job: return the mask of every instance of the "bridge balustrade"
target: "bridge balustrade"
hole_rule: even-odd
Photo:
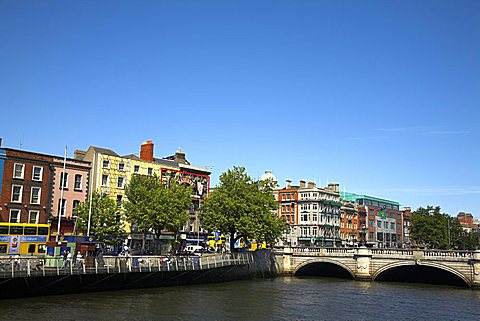
[[[373,256],[393,256],[397,257],[398,256],[402,257],[409,256],[413,256],[414,251],[409,249],[371,249],[371,252]]]
[[[246,253],[229,253],[198,256],[134,256],[130,257],[118,256],[104,256],[100,259],[96,259],[89,264],[73,262],[69,262],[63,267],[63,260],[60,260],[56,257],[0,257],[0,278],[8,278],[38,276],[67,275],[92,274],[145,272],[186,271],[202,270],[220,267],[249,264],[253,263],[253,258],[252,253]]]
[[[422,250],[410,249],[388,248],[369,248],[368,250],[372,257],[385,258],[450,258],[457,260],[471,259],[474,258],[474,252],[470,251],[448,250]],[[321,256],[344,257],[350,257],[358,253],[358,248],[326,247],[321,248],[319,247],[291,247],[289,251],[294,255],[309,256]],[[285,254],[285,248],[275,249],[276,254]]]
[[[473,258],[474,252],[469,251],[447,250],[422,250],[423,254],[423,256],[428,257],[436,257],[465,258],[470,259],[468,258]]]

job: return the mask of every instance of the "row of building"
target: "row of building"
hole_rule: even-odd
[[[92,190],[116,200],[118,207],[118,216],[122,217],[122,209],[125,198],[125,188],[134,174],[156,175],[164,182],[174,179],[193,186],[192,205],[190,212],[190,221],[185,224],[182,235],[183,239],[196,242],[199,236],[198,231],[202,228],[198,210],[200,203],[208,194],[210,187],[210,171],[206,168],[190,165],[182,150],[178,150],[174,155],[158,158],[154,157],[154,142],[148,141],[141,145],[139,154],[120,155],[109,149],[91,146],[86,150],[74,150],[74,158],[64,157],[37,153],[28,151],[0,147],[0,221],[15,223],[50,223],[52,240],[58,236],[57,226],[60,226],[60,235],[75,235],[75,221],[74,208],[88,199]],[[137,232],[135,227],[127,224],[129,235],[129,245],[134,247],[142,242],[143,234]],[[165,231],[165,243],[174,236]],[[153,240],[153,236],[147,236],[147,243]]]
[[[198,208],[210,191],[210,171],[206,168],[191,165],[181,149],[172,155],[160,158],[154,157],[154,144],[151,140],[143,143],[138,154],[120,155],[110,149],[91,146],[86,150],[75,150],[72,158],[50,155],[2,147],[0,142],[0,221],[15,223],[50,223],[52,240],[58,236],[57,226],[60,226],[60,235],[75,235],[75,223],[74,208],[87,200],[92,191],[107,195],[117,202],[119,219],[123,216],[122,205],[125,200],[125,189],[134,174],[156,175],[165,183],[173,179],[193,187],[192,204],[190,211],[190,219],[182,228],[181,238],[187,243],[203,243],[206,238]],[[363,238],[369,246],[382,247],[410,247],[409,231],[412,224],[412,213],[409,207],[401,208],[398,202],[381,198],[341,191],[338,183],[331,183],[324,187],[302,180],[296,186],[288,179],[284,186],[273,190],[278,203],[278,215],[285,218],[288,226],[282,241],[293,246],[357,246]],[[153,242],[153,236],[145,236],[127,223],[128,243],[133,249],[143,242]],[[460,223],[466,228],[475,226],[472,214],[461,212],[458,217]],[[166,247],[173,236],[166,230],[160,238]],[[269,170],[259,179],[276,179]]]
[[[406,247],[410,245],[409,231],[411,224],[411,208],[401,208],[398,202],[390,200],[347,192],[340,192],[338,183],[331,183],[324,187],[317,186],[315,182],[308,182],[301,180],[298,185],[292,185],[291,181],[287,180],[285,186],[274,191],[275,196],[279,204],[278,215],[284,217],[289,227],[284,236],[284,242],[294,246],[357,246],[363,238],[368,245],[378,247]]]

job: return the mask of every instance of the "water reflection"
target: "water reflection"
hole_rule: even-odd
[[[480,303],[480,291],[452,287],[397,283],[363,282],[329,278],[307,277],[297,278],[283,277],[275,279],[266,279],[215,284],[172,287],[124,291],[32,298],[0,301],[0,315],[3,320],[23,320],[27,319],[46,320],[57,318],[64,320],[143,320],[147,319],[166,320],[316,320],[320,319],[349,320],[383,320],[387,319],[420,320],[480,320],[480,315],[477,308]]]

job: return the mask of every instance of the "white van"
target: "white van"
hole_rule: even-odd
[[[203,249],[203,247],[198,245],[187,245],[185,249],[185,252],[187,252],[191,254],[193,254],[195,251]]]

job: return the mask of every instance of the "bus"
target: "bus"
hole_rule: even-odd
[[[49,224],[16,223],[12,223],[0,222],[0,255],[34,255],[45,254],[47,242],[49,238],[50,228]]]
[[[207,243],[210,248],[215,249],[216,249],[220,247],[225,247],[226,245],[226,237],[222,235],[218,235],[218,234],[216,235],[211,235],[207,236]]]

